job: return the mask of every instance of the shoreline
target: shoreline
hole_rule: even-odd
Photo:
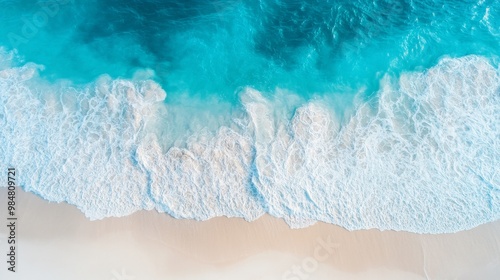
[[[140,279],[201,279],[294,279],[335,279],[359,279],[369,277],[373,279],[407,278],[414,279],[469,279],[468,275],[476,277],[481,273],[486,273],[482,280],[500,274],[500,221],[486,224],[470,230],[448,234],[422,234],[394,231],[366,230],[348,231],[338,226],[319,222],[307,228],[292,229],[282,220],[266,215],[251,223],[239,218],[214,218],[207,221],[179,220],[155,211],[140,211],[126,217],[90,221],[75,207],[65,203],[50,203],[33,194],[18,189],[19,251],[19,271],[13,279],[28,279],[41,273],[49,273],[55,280],[70,277],[74,279],[111,279],[114,272],[121,273],[122,267]],[[262,275],[251,278],[241,278],[240,271],[262,271]],[[6,201],[6,189],[1,188],[0,201]],[[6,228],[0,227],[1,241],[7,235]],[[6,273],[5,267],[0,267],[0,276]],[[74,272],[79,270],[79,275],[75,277]],[[85,263],[85,270],[80,264]]]

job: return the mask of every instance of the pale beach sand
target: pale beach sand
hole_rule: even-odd
[[[127,217],[90,221],[75,207],[65,204],[48,203],[35,195],[18,190],[17,259],[16,274],[7,271],[6,257],[7,247],[7,226],[0,226],[0,248],[2,253],[0,269],[0,279],[49,279],[54,280],[101,279],[105,280],[176,279],[202,280],[207,279],[423,279],[500,279],[500,221],[480,226],[471,230],[451,234],[431,235],[389,231],[365,230],[350,232],[338,226],[320,223],[305,229],[291,229],[281,220],[266,215],[251,223],[235,218],[217,218],[207,221],[176,220],[162,213],[142,211]],[[0,188],[1,219],[6,223],[6,188]]]

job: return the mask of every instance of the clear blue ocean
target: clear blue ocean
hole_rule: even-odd
[[[17,167],[22,188],[51,201],[72,203],[92,219],[127,215],[142,209],[163,211],[177,218],[204,220],[218,216],[241,217],[251,221],[266,213],[285,219],[291,227],[303,227],[320,220],[350,229],[379,228],[425,233],[442,233],[468,229],[500,218],[500,1],[382,0],[329,1],[237,0],[198,1],[102,0],[0,0],[0,168]]]

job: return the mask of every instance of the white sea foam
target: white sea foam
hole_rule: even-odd
[[[266,99],[256,90],[248,88],[240,96],[246,115],[236,121],[241,130],[224,124],[215,135],[193,135],[184,146],[164,150],[152,124],[158,123],[159,112],[169,108],[163,101],[167,95],[155,82],[115,80],[104,76],[84,88],[75,88],[62,84],[50,84],[37,77],[37,65],[29,64],[19,67],[1,67],[0,74],[0,167],[15,166],[19,171],[19,178],[25,189],[52,201],[66,201],[77,206],[91,219],[126,215],[140,209],[156,209],[180,218],[207,219],[217,216],[235,216],[253,220],[265,213],[284,218],[292,227],[304,227],[319,220],[340,225],[349,229],[377,228],[437,233],[458,231],[500,218],[500,71],[478,55],[454,59],[447,58],[426,72],[403,74],[400,78],[384,77],[376,102],[361,104],[353,116],[341,125],[332,109],[319,99],[299,106],[290,120],[278,117],[276,102]]]

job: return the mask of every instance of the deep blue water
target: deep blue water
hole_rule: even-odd
[[[499,5],[497,1],[394,1],[388,0],[364,1],[279,1],[275,0],[255,1],[220,0],[216,1],[39,1],[1,1],[0,44],[9,48],[16,47],[25,60],[42,64],[46,67],[43,75],[52,79],[66,78],[81,83],[90,82],[101,74],[129,78],[139,69],[151,69],[155,71],[155,77],[164,87],[173,100],[180,91],[199,96],[209,95],[237,102],[236,94],[241,87],[250,86],[262,91],[273,91],[276,87],[285,88],[308,97],[315,93],[330,94],[366,89],[366,94],[371,95],[377,90],[380,79],[384,74],[430,68],[443,56],[457,57],[472,54],[495,57],[499,54],[498,26],[500,26]],[[44,12],[43,5],[53,11],[44,22],[36,13]]]

